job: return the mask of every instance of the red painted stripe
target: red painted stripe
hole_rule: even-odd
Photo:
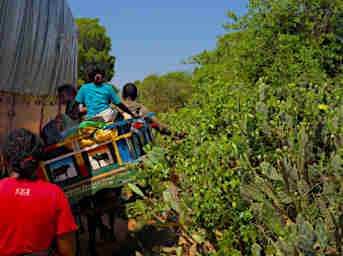
[[[47,151],[57,148],[56,144],[52,145],[51,145],[44,148],[44,151]]]
[[[25,163],[25,162],[34,160],[34,159],[31,155],[31,157],[26,158],[22,161]]]
[[[107,150],[108,151],[109,150],[108,145],[105,145],[98,147],[92,150],[87,151],[88,154],[102,150]]]
[[[85,177],[89,176],[88,175],[87,167],[84,165],[80,165],[79,167],[81,175],[81,176]]]

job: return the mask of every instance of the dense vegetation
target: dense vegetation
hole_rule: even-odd
[[[188,136],[180,144],[168,139],[161,147],[154,147],[149,153],[143,172],[153,188],[146,200],[137,202],[136,207],[146,215],[167,222],[173,220],[177,222],[177,229],[185,238],[176,252],[180,255],[241,255],[342,255],[343,216],[342,211],[343,187],[341,182],[343,175],[342,159],[343,155],[342,58],[343,49],[342,38],[343,0],[251,0],[247,14],[241,17],[229,12],[231,23],[227,24],[228,33],[220,38],[214,51],[206,51],[192,58],[192,62],[198,64],[193,76],[193,92],[190,101],[177,112],[164,116],[175,129],[187,132]],[[169,186],[172,181],[176,187]]]
[[[135,82],[139,89],[139,100],[145,104],[151,111],[158,112],[171,112],[185,106],[185,104],[189,99],[192,93],[192,75],[188,73],[182,72],[171,72],[161,76],[155,75],[151,75],[145,78],[142,82],[138,81]]]
[[[101,68],[106,71],[106,75],[105,80],[110,81],[114,75],[115,57],[110,55],[111,47],[111,39],[106,33],[105,27],[99,24],[99,19],[83,18],[77,18],[76,21],[78,27],[79,35],[79,42],[78,46],[79,50],[78,55],[79,58],[78,63],[79,63],[78,70],[79,84],[90,81],[90,79],[87,75],[89,71],[89,66],[94,63],[101,64]]]

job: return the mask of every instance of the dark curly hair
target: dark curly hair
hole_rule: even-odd
[[[70,84],[66,84],[59,86],[57,89],[58,94],[60,94],[64,92],[72,94],[76,94],[76,89]]]
[[[132,83],[128,83],[126,84],[125,84],[122,91],[122,95],[124,99],[127,99],[129,96],[134,102],[134,99],[135,101],[138,95],[138,91],[136,86],[134,86],[136,85]]]
[[[88,81],[86,82],[92,83],[90,82],[95,82],[96,84],[95,77],[98,74],[100,74],[104,80],[106,75],[105,68],[104,64],[98,63],[91,63],[86,69],[87,77],[88,75]],[[102,80],[99,84],[100,85],[102,84]]]
[[[21,129],[17,129],[11,132],[5,140],[2,149],[2,155],[8,166],[11,170],[19,174],[19,179],[36,180],[35,172],[39,165],[39,161],[42,157],[43,151],[43,144],[39,136],[26,129],[22,128]]]

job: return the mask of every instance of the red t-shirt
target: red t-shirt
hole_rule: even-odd
[[[77,230],[77,226],[71,212],[69,204],[63,191],[56,185],[39,180],[35,181],[19,180],[12,178],[7,178],[0,181],[0,256],[11,256],[21,254],[38,252],[50,248],[52,242],[56,235],[59,235]]]

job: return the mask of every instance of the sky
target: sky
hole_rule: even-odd
[[[229,10],[242,15],[245,11],[249,0],[214,0],[210,1],[200,0],[174,0],[170,1],[144,0],[118,1],[112,0],[67,0],[75,18],[83,17],[100,18],[100,24],[106,27],[108,36],[112,38],[112,55],[116,56],[115,75],[112,81],[120,89],[125,83],[143,79],[151,74],[162,74],[175,71],[192,71],[192,65],[184,65],[182,61],[205,50],[215,49],[217,37],[224,34],[223,24],[229,22],[225,13]]]

